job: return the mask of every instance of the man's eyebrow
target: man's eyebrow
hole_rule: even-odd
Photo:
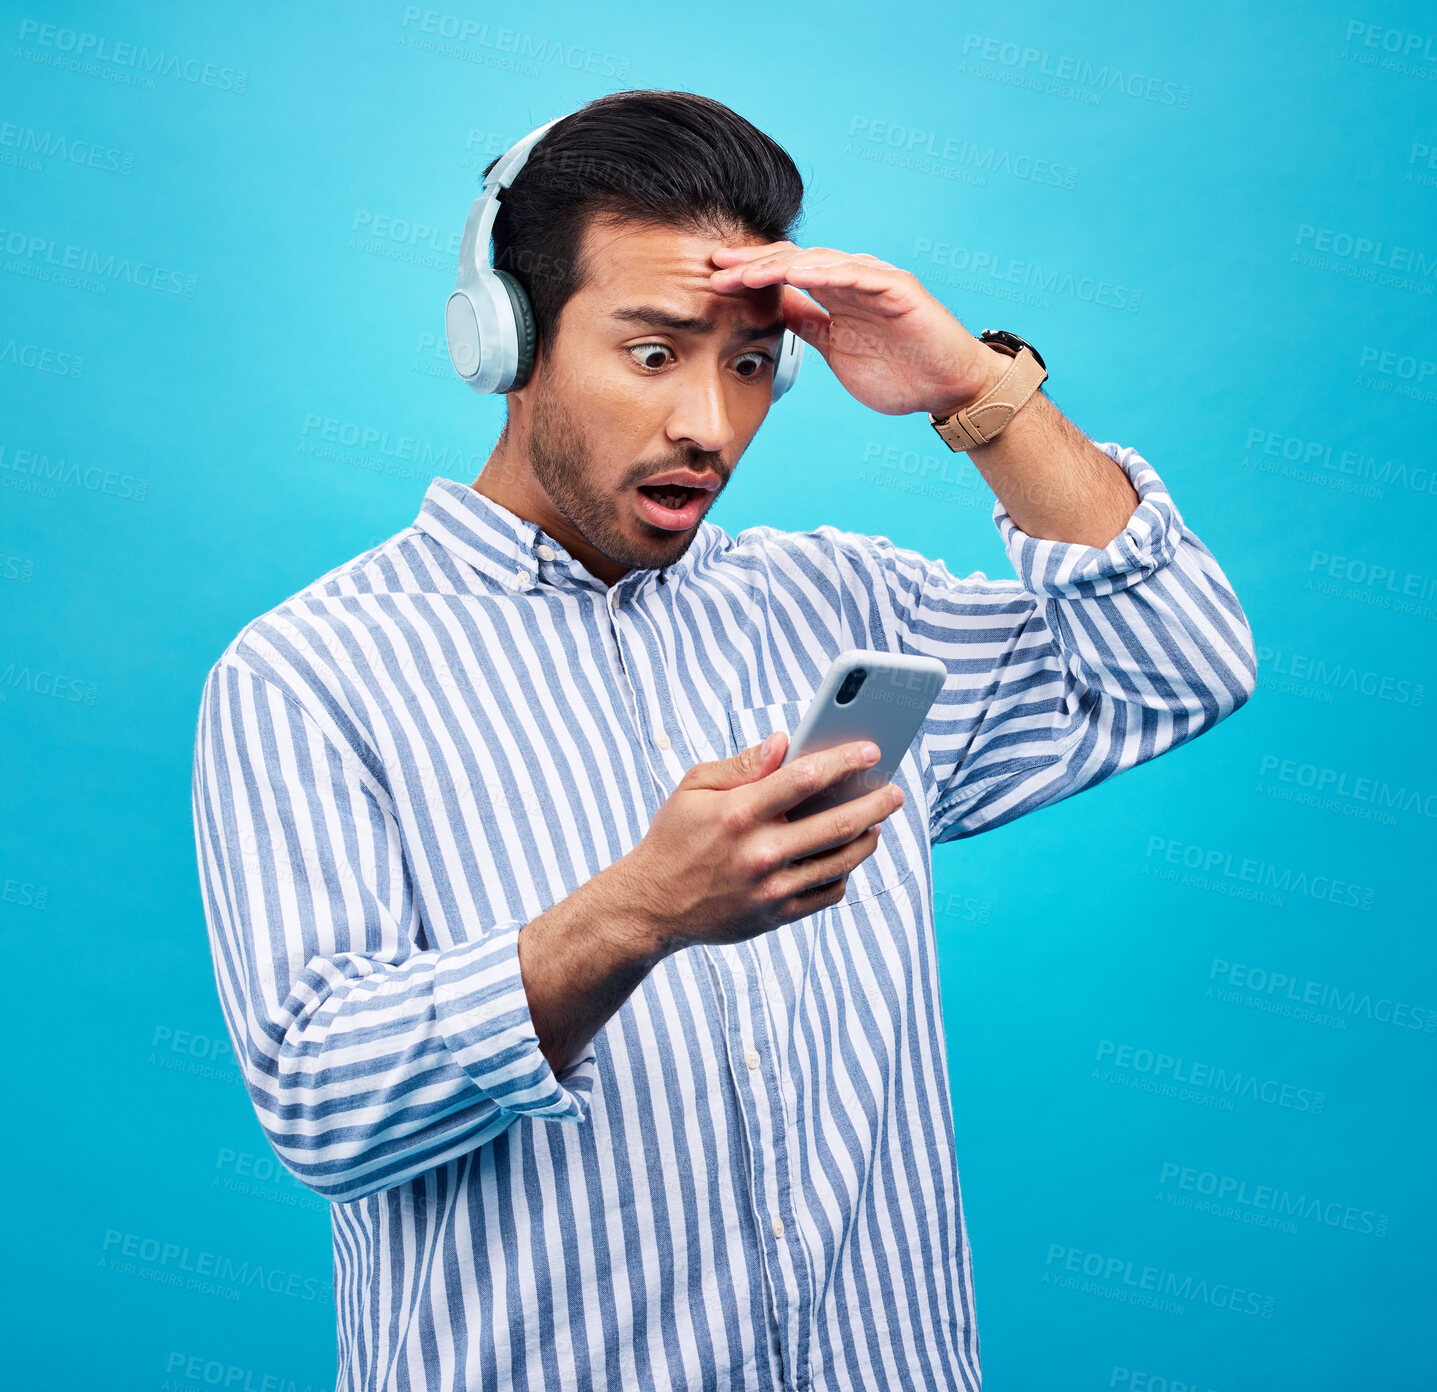
[[[711,316],[687,316],[677,315],[653,306],[633,306],[612,311],[611,317],[618,320],[666,329],[673,332],[698,334],[713,332],[717,321]],[[756,341],[780,335],[786,328],[785,322],[781,319],[762,326],[742,326],[734,336],[745,341]]]

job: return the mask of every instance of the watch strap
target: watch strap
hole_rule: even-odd
[[[929,419],[940,436],[954,452],[966,451],[993,440],[1031,397],[1049,374],[1025,345],[999,379],[980,399],[944,418],[936,418],[929,412]],[[997,352],[1008,352],[1003,348],[989,344]]]

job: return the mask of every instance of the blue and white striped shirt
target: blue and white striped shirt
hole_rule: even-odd
[[[1104,444],[1136,484],[1141,504],[1106,550],[1029,538],[994,508],[1018,580],[967,579],[883,537],[753,526],[732,536],[706,519],[680,561],[605,585],[541,529],[458,481],[433,479],[414,525],[320,578],[243,629],[209,671],[200,707],[193,790],[199,868],[220,998],[250,1096],[275,1152],[301,1181],[332,1201],[340,1388],[970,1389],[981,1381],[972,1271],[960,1196],[935,950],[930,844],[972,835],[1076,792],[1190,738],[1237,708],[1253,690],[1255,665],[1246,619],[1224,576],[1139,455]],[[936,655],[950,676],[895,778],[907,796],[838,905],[734,946],[686,948],[663,959],[571,1065],[555,1077],[537,1045],[517,960],[519,928],[634,847],[687,768],[793,729],[835,655],[852,647]]]

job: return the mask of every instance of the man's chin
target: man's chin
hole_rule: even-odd
[[[697,522],[682,530],[662,528],[647,522],[641,517],[632,512],[620,522],[620,531],[631,559],[623,562],[634,568],[659,569],[672,565],[683,556],[697,536]]]

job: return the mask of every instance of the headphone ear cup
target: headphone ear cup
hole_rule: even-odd
[[[773,379],[772,401],[776,403],[794,383],[802,361],[805,344],[792,330],[786,329],[781,340]]]
[[[504,286],[512,306],[516,333],[517,364],[513,380],[507,390],[516,390],[525,384],[532,370],[537,342],[537,330],[532,308],[523,287],[511,273],[496,269],[492,274]]]

